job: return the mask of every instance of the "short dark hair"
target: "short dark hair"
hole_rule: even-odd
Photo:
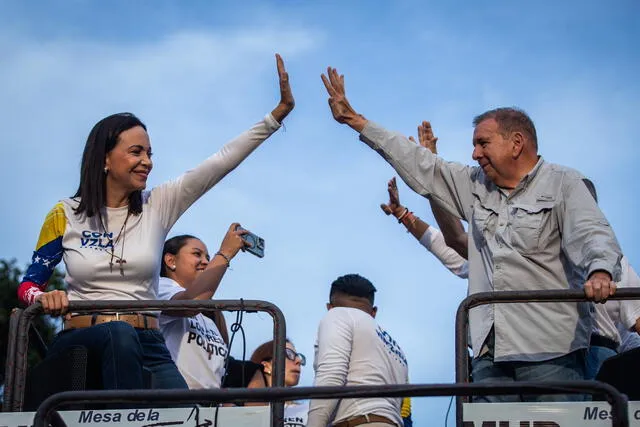
[[[167,267],[164,258],[165,254],[170,253],[168,254],[176,255],[189,239],[198,239],[197,237],[187,234],[175,236],[165,241],[163,248],[161,262],[160,277],[168,277],[167,272]]]
[[[73,197],[80,198],[79,204],[75,210],[76,215],[84,213],[89,217],[97,215],[101,218],[100,209],[104,207],[106,202],[106,177],[104,171],[106,155],[116,146],[121,133],[137,126],[141,126],[146,131],[146,127],[141,120],[131,113],[117,113],[104,118],[94,125],[87,139],[82,157],[79,186]],[[142,198],[141,191],[135,191],[129,197],[129,213],[136,215],[142,213]]]
[[[537,135],[534,123],[525,111],[515,107],[504,107],[490,110],[483,113],[477,116],[473,119],[473,123],[474,127],[486,120],[493,119],[496,121],[503,136],[507,136],[514,132],[518,131],[523,132],[533,143],[537,151],[538,146]]]
[[[377,290],[369,280],[358,274],[348,274],[339,277],[332,283],[330,293],[330,300],[335,293],[342,293],[348,295],[367,299],[373,307],[374,301],[374,294]]]

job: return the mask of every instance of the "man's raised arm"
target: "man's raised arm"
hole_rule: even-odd
[[[458,217],[467,219],[467,211],[473,202],[473,197],[471,191],[471,176],[473,169],[467,166],[455,163],[445,162],[420,145],[414,143],[399,133],[391,132],[368,120],[362,115],[356,112],[347,99],[345,93],[344,76],[339,74],[335,68],[328,67],[327,75],[322,74],[322,79],[329,95],[328,102],[335,120],[352,128],[360,134],[360,139],[376,151],[386,160],[390,163],[407,185],[420,195],[435,198],[448,211]],[[424,122],[418,130],[420,132]]]

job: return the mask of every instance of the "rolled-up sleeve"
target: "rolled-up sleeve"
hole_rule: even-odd
[[[420,195],[437,199],[445,209],[459,218],[465,219],[469,208],[473,202],[473,198],[471,190],[472,183],[471,176],[474,169],[468,166],[452,162],[446,162],[427,149],[409,140],[400,133],[388,131],[379,125],[369,121],[365,126],[359,138],[381,155],[397,172],[406,184]]]

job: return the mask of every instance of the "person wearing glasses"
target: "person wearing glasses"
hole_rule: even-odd
[[[285,352],[285,387],[293,387],[299,384],[301,372],[301,368],[306,365],[306,357],[301,353],[297,352],[293,343],[287,338]],[[256,364],[261,364],[263,368],[262,371],[264,378],[265,384],[268,388],[273,386],[272,376],[273,368],[273,348],[274,342],[272,340],[259,345],[251,356],[250,361]],[[305,427],[307,424],[308,404],[295,401],[285,402],[284,427]],[[249,388],[254,387],[250,385]]]
[[[306,365],[306,358],[302,353],[298,353],[293,343],[287,338],[285,352],[285,387],[293,387],[299,384],[301,372],[301,367]],[[263,371],[266,387],[272,387],[273,353],[273,339],[258,346],[250,358],[251,362],[263,365]]]

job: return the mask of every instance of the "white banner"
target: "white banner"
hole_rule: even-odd
[[[465,403],[463,409],[464,427],[606,427],[612,425],[611,408],[607,402],[574,402],[570,403]],[[640,402],[629,402],[629,419],[631,427],[640,427]]]
[[[270,427],[270,406],[256,406],[254,407],[223,407],[219,408],[216,421],[216,408],[177,408],[155,409],[106,410],[61,411],[61,415],[68,427],[161,427]],[[0,427],[29,427],[33,425],[34,412],[22,412],[20,413],[0,413]]]

